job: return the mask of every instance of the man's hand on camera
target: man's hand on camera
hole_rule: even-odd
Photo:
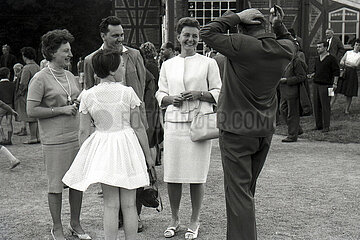
[[[251,8],[242,11],[238,13],[236,13],[237,15],[240,19],[241,23],[247,24],[250,25],[257,24],[261,24],[261,23],[258,19],[264,18],[264,15],[257,9]]]

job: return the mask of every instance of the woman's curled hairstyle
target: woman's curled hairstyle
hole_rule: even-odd
[[[176,27],[176,31],[179,35],[184,27],[194,27],[200,30],[200,25],[198,21],[194,18],[188,17],[184,17],[179,20]]]
[[[120,55],[119,51],[112,50],[108,49],[104,49],[99,51],[93,56],[92,61],[93,68],[96,75],[100,78],[104,78],[110,75],[110,71],[115,72],[119,66],[120,62]]]
[[[61,30],[57,29],[48,32],[41,37],[42,53],[46,60],[51,61],[53,57],[53,54],[59,49],[62,44],[71,43],[75,40],[72,34],[66,29]]]

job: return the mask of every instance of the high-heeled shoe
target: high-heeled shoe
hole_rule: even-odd
[[[190,230],[192,229],[188,228],[185,234],[185,239],[189,240],[194,239],[196,239],[198,237],[198,233],[200,225],[201,224],[199,224],[196,229],[197,230]]]
[[[72,228],[70,224],[69,224],[68,228],[72,235],[74,235],[78,237],[79,239],[84,240],[91,240],[92,238],[86,233],[81,234],[77,232]]]
[[[52,235],[53,240],[57,240],[54,234],[54,229],[52,228],[50,232],[51,232],[51,237]],[[64,239],[65,239],[65,238],[64,237]]]

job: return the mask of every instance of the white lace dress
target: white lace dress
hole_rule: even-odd
[[[80,191],[85,191],[91,183],[102,183],[113,186],[129,189],[134,189],[148,185],[149,181],[145,159],[143,152],[137,137],[130,124],[130,110],[140,105],[141,102],[132,88],[124,86],[120,83],[102,83],[82,93],[79,111],[85,114],[89,113],[94,121],[95,131],[82,145],[75,159],[70,168],[64,176],[63,181],[67,186]]]

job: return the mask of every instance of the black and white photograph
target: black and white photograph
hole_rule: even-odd
[[[181,240],[360,240],[360,37],[360,0],[0,0],[0,240],[155,240],[168,239]]]

